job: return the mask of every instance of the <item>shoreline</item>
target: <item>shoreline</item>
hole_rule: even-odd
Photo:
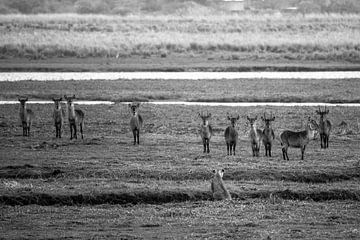
[[[325,61],[290,61],[281,60],[277,61],[273,60],[233,60],[215,59],[203,57],[196,57],[173,56],[165,58],[155,57],[144,58],[142,57],[133,57],[120,59],[114,58],[51,58],[47,59],[31,60],[24,58],[18,58],[0,59],[0,72],[191,72],[195,71],[202,72],[256,72],[263,71],[286,72],[298,72],[305,71],[309,72],[322,71],[360,71],[360,63],[339,62]]]

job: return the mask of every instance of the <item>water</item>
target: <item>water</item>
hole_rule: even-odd
[[[131,80],[140,79],[167,79],[171,80],[182,79],[192,80],[205,79],[281,79],[349,79],[360,78],[360,71],[325,71],[321,72],[6,72],[0,73],[0,81],[21,81],[25,80],[44,81],[69,80],[93,80],[97,79],[102,80],[110,80],[127,79]]]
[[[238,107],[261,106],[291,107],[296,106],[315,106],[313,107],[322,106],[327,106],[331,107],[331,106],[354,107],[360,107],[360,103],[343,103],[345,104],[339,103],[291,103],[269,102],[211,102],[195,102],[173,101],[156,101],[152,102],[146,102],[146,104],[165,105],[175,105],[198,106],[219,106]],[[116,102],[109,101],[76,101],[76,104],[81,105],[112,105]],[[53,104],[53,101],[28,101],[27,104]],[[18,104],[18,101],[0,101],[0,105],[9,104]],[[119,104],[129,104],[129,102],[123,102]]]

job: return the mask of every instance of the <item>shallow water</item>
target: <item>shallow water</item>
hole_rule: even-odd
[[[109,80],[128,79],[132,80],[139,79],[167,79],[171,80],[176,79],[186,79],[190,80],[207,79],[287,79],[341,79],[360,78],[360,71],[333,71],[335,72],[327,71],[321,72],[6,72],[0,73],[0,81],[21,81],[25,80],[44,81],[69,80],[93,80],[97,79],[104,80]]]
[[[280,107],[283,106],[287,107],[298,106],[331,106],[354,107],[360,107],[360,103],[313,103],[291,103],[269,102],[211,102],[195,102],[173,101],[156,101],[152,102],[145,102],[145,104],[166,105],[176,105],[199,106],[221,106],[238,107],[261,106],[276,106]],[[76,101],[76,104],[81,105],[112,105],[116,102],[109,101]],[[28,101],[27,104],[53,104],[53,101]],[[17,104],[20,102],[10,100],[12,101],[0,101],[0,105],[9,104]],[[130,102],[122,102],[119,104],[127,104]]]

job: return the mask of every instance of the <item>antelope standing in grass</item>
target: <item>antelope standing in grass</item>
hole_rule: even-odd
[[[306,125],[306,129],[303,131],[298,131],[296,132],[287,130],[282,132],[280,135],[280,138],[282,147],[283,159],[285,160],[289,160],[289,158],[287,152],[289,147],[298,148],[302,149],[301,150],[301,160],[305,159],[304,158],[304,155],[305,149],[307,145],[311,139],[314,139],[316,132],[318,128],[318,124],[313,120],[309,117]]]
[[[260,147],[262,139],[262,132],[261,130],[256,128],[256,124],[257,117],[253,118],[251,118],[247,116],[247,120],[249,121],[250,125],[250,131],[249,136],[252,150],[254,158],[255,156],[258,157],[259,155]]]
[[[54,103],[53,118],[56,131],[56,138],[61,138],[62,131],[62,127],[64,123],[64,112],[61,106],[61,104],[62,98],[53,98]]]
[[[330,111],[326,109],[326,105],[324,111],[321,111],[320,106],[318,111],[315,112],[319,115],[320,115],[319,128],[320,140],[321,144],[321,148],[328,148],[329,137],[332,126],[330,121],[328,120],[324,120],[324,116],[328,114],[329,112]]]
[[[74,99],[76,99],[75,95],[71,96],[73,97],[68,97],[65,95],[64,94],[64,98],[67,102],[67,105],[68,119],[70,127],[70,139],[74,139],[73,138],[77,139],[77,125],[79,125],[81,136],[82,140],[83,138],[83,133],[84,117],[84,113],[83,111],[79,109],[75,109],[74,103]]]
[[[133,133],[134,141],[134,145],[139,144],[139,137],[140,131],[142,127],[143,122],[143,118],[141,116],[138,112],[139,106],[140,108],[140,103],[132,103],[128,105],[131,110],[132,115],[130,121],[130,127]]]
[[[267,156],[271,157],[271,150],[273,142],[275,138],[275,135],[273,130],[271,127],[271,122],[275,120],[275,117],[271,116],[273,115],[271,114],[270,118],[266,118],[265,112],[263,117],[260,118],[265,122],[265,127],[262,133],[262,141],[265,148],[265,156]]]
[[[235,155],[235,150],[238,138],[238,133],[236,129],[235,128],[236,121],[239,120],[240,116],[239,115],[236,117],[232,117],[228,116],[228,120],[231,122],[230,126],[227,127],[224,133],[226,143],[227,147],[227,155]]]
[[[30,137],[30,128],[32,124],[32,122],[34,118],[34,114],[32,110],[31,109],[27,109],[26,104],[26,103],[28,100],[28,98],[18,98],[18,99],[20,103],[20,107],[19,112],[20,120],[22,124],[23,130],[23,136],[27,136]]]
[[[204,148],[204,153],[208,153],[210,152],[209,145],[210,140],[213,134],[213,131],[211,125],[209,124],[209,120],[211,116],[211,113],[206,115],[199,113],[199,117],[202,119],[202,123],[201,123],[199,132],[202,139],[203,144]]]
[[[224,169],[216,171],[217,170],[213,170],[213,174],[214,174],[213,178],[211,182],[211,188],[214,200],[230,200],[232,199],[230,194],[228,190],[226,188],[224,184],[223,179]]]

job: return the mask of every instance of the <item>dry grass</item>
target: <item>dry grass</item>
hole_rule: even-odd
[[[342,239],[359,238],[359,202],[360,194],[359,181],[360,133],[356,119],[360,117],[357,107],[330,107],[329,118],[335,127],[327,150],[320,149],[319,139],[310,142],[306,149],[305,160],[301,162],[299,149],[289,149],[290,162],[282,160],[281,147],[277,141],[274,145],[272,158],[263,157],[263,147],[260,158],[253,158],[247,136],[249,127],[245,121],[247,115],[258,116],[271,111],[276,117],[273,127],[277,136],[284,129],[301,130],[308,116],[318,118],[315,113],[316,107],[219,107],[175,106],[143,104],[140,109],[145,122],[139,146],[132,146],[132,136],[128,127],[130,115],[127,105],[121,104],[112,105],[80,106],[85,112],[85,140],[69,141],[69,130],[66,122],[62,140],[56,139],[51,116],[52,105],[28,104],[36,115],[31,138],[22,138],[22,130],[18,121],[18,105],[0,105],[0,205],[1,211],[0,224],[3,238],[74,238],[78,239],[95,238],[115,238],[138,239],[161,238],[220,239],[241,237],[248,239]],[[226,202],[211,202],[210,181],[211,169],[225,168],[224,181],[235,200]],[[237,126],[240,137],[236,156],[227,157],[223,133],[228,123],[226,119],[227,113],[239,113],[241,118]],[[196,133],[201,120],[197,117],[199,111],[208,111],[212,113],[211,121],[215,134],[210,143],[211,154],[202,154],[201,139]],[[97,87],[103,98],[105,94],[100,86],[107,88],[130,88],[135,82],[108,83],[91,85],[90,80],[84,89],[76,82],[60,83],[54,82],[54,87],[64,86],[63,94],[67,94],[71,85],[81,96],[91,87]],[[3,92],[12,89],[12,94],[26,93],[52,86],[25,81],[21,87],[14,83],[2,83]],[[337,126],[344,120],[351,131],[338,134]],[[182,83],[173,88],[196,89],[193,85],[186,86]],[[154,80],[152,88],[161,89],[165,86]],[[344,85],[333,89],[341,89],[352,81],[345,81]],[[197,80],[190,83],[203,84]]]
[[[126,80],[106,81],[102,80],[92,81],[58,81],[44,82],[32,81],[10,82],[0,82],[0,99],[7,100],[16,100],[19,95],[29,97],[30,100],[38,99],[45,100],[50,100],[56,96],[61,96],[65,94],[76,94],[79,100],[108,100],[116,102],[164,100],[175,101],[227,102],[329,102],[333,103],[352,102],[360,102],[360,100],[357,89],[360,89],[360,83],[357,79],[331,80],[326,79],[322,80],[310,79],[299,80],[297,79],[260,79],[256,80],[252,79],[236,79],[232,80],[199,80],[195,81],[189,80]],[[333,89],[337,89],[336,93]]]
[[[113,57],[120,56],[121,58],[140,55],[145,57],[158,56],[166,57],[170,54],[181,54],[206,55],[211,58],[220,58],[232,60],[247,59],[272,59],[305,60],[359,61],[359,18],[355,15],[314,15],[305,17],[271,16],[260,17],[255,15],[235,16],[220,15],[216,16],[185,17],[171,16],[133,16],[125,17],[103,16],[53,15],[27,16],[10,15],[0,17],[3,26],[0,30],[0,54],[4,57],[26,57],[35,59],[53,57]]]

